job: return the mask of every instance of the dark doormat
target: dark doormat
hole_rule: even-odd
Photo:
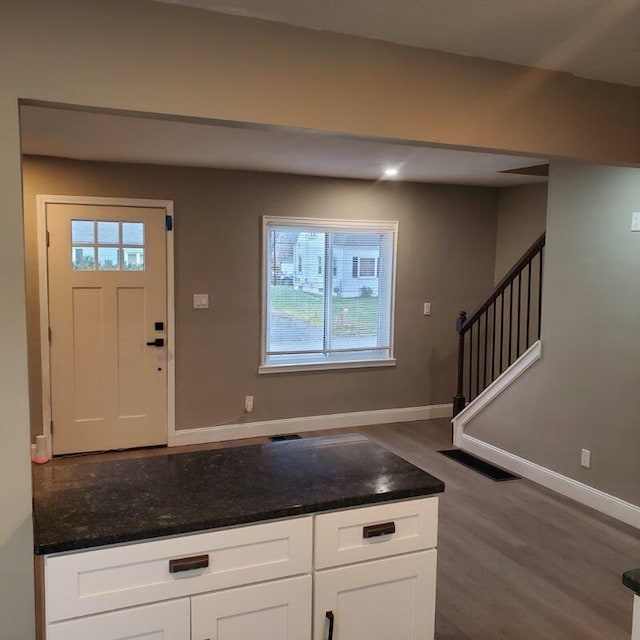
[[[438,451],[442,454],[472,469],[493,480],[498,482],[517,479],[520,479],[520,477],[511,473],[473,455],[459,449]]]
[[[278,435],[270,437],[269,440],[272,442],[279,442],[284,441],[301,439],[301,436],[297,434],[285,434],[281,435]]]

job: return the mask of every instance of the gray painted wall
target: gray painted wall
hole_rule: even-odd
[[[0,456],[2,518],[0,522],[0,616],[3,640],[29,640],[33,634],[33,619],[29,516],[31,504],[28,451],[29,429],[24,293],[18,101],[23,99],[193,117],[243,121],[491,149],[521,151],[528,155],[578,157],[599,162],[633,163],[640,161],[640,89],[580,79],[574,76],[363,39],[145,1],[6,0],[0,4],[0,172],[2,235],[0,242],[1,347],[0,398],[3,408]]]
[[[174,199],[176,215],[176,295],[177,429],[242,421],[245,394],[255,396],[255,408],[249,419],[258,420],[446,403],[450,402],[454,392],[456,358],[455,319],[460,308],[477,306],[492,286],[495,253],[497,189],[333,179],[280,174],[127,164],[66,161],[60,159],[26,158],[24,164],[27,284],[32,431],[41,432],[37,257],[35,200],[38,193]],[[257,375],[260,350],[260,235],[262,214],[326,218],[399,220],[395,329],[396,367],[263,375]],[[192,293],[210,293],[212,308],[206,312],[192,310]],[[426,318],[421,311],[424,300],[432,302],[432,315]],[[468,269],[468,255],[474,255],[473,269]]]
[[[501,189],[498,204],[497,238],[494,281],[496,285],[515,263],[533,243],[545,230],[547,207],[547,183],[532,184],[510,187]]]
[[[549,191],[542,333],[543,358],[504,393],[467,428],[469,434],[560,473],[635,504],[640,504],[640,466],[637,461],[640,448],[640,395],[637,390],[640,377],[640,233],[630,232],[631,213],[640,210],[640,170],[557,162],[552,164]],[[592,468],[587,470],[580,467],[580,448],[592,450]]]

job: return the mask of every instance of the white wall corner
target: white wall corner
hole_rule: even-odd
[[[486,409],[489,405],[534,364],[542,358],[542,341],[537,340],[514,362],[456,416],[452,419],[453,427],[453,444],[460,448],[465,426]]]
[[[301,433],[318,430],[326,430],[384,424],[441,418],[450,418],[452,414],[452,403],[445,404],[398,408],[324,415],[292,418],[221,425],[181,430],[177,430],[170,435],[168,445],[173,446],[200,444],[245,438],[260,437],[291,433]]]

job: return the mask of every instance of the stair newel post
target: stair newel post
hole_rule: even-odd
[[[464,409],[466,402],[463,391],[464,367],[465,332],[462,330],[467,318],[466,311],[461,311],[456,323],[456,329],[458,333],[458,360],[457,383],[456,394],[453,399],[453,416],[455,416]]]

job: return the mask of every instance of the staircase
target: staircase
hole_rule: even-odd
[[[457,415],[486,389],[528,349],[540,336],[542,304],[543,265],[546,234],[544,232],[533,244],[502,279],[484,303],[468,317],[465,311],[460,312],[456,325],[458,336],[458,365],[456,394],[453,399],[453,416]]]

